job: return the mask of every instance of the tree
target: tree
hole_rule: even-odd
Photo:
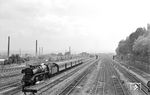
[[[125,39],[127,40],[122,40],[120,41],[118,46],[116,50],[116,53],[119,54],[125,55],[130,54],[134,53],[133,52],[133,46],[135,41],[141,36],[147,33],[146,29],[142,28],[137,28],[137,30],[129,35],[130,36]]]
[[[120,41],[117,49],[116,50],[117,54],[118,54],[121,55],[119,54],[124,55],[126,55],[130,52],[129,49],[128,39],[127,41],[128,37],[126,40],[122,40]]]
[[[8,59],[4,61],[4,64],[12,64],[17,63],[17,64],[25,62],[25,60],[18,55],[20,54],[12,54]]]
[[[148,35],[142,35],[144,36],[140,36],[134,43],[133,48],[134,55],[141,58],[141,60],[144,59],[143,61],[149,62],[148,61],[150,50],[150,36]]]

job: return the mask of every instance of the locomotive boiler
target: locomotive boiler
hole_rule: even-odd
[[[30,65],[29,67],[22,70],[22,74],[23,72],[24,74],[22,81],[23,85],[27,85],[25,86],[29,85],[33,85],[38,81],[40,81],[44,79],[45,78],[49,77],[49,69],[48,65],[47,65],[43,63],[40,65],[34,66]]]

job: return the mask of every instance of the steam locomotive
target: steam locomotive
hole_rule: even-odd
[[[39,65],[34,66],[30,65],[30,66],[22,70],[21,72],[24,74],[22,80],[22,85],[25,86],[35,85],[37,81],[39,81],[49,78],[55,74],[65,70],[73,67],[83,63],[83,59],[81,57],[81,59],[65,62],[49,63],[43,63]]]

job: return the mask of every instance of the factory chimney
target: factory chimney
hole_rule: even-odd
[[[150,24],[147,24],[147,31],[149,31],[150,33]]]
[[[8,47],[7,56],[9,59],[10,49],[10,36],[8,36]]]
[[[37,47],[38,43],[36,39],[36,49],[35,56],[37,56],[37,52],[38,52],[37,48],[39,47]]]
[[[69,52],[71,55],[71,47],[69,47]]]
[[[42,46],[41,54],[43,55],[43,48]]]

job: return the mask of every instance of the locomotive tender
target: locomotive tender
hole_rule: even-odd
[[[35,85],[37,81],[39,81],[49,78],[55,74],[65,70],[73,67],[83,63],[83,58],[81,58],[79,59],[72,60],[65,62],[49,63],[42,63],[41,65],[31,66],[26,68],[22,70],[22,72],[24,75],[22,79],[22,85],[25,86]]]

